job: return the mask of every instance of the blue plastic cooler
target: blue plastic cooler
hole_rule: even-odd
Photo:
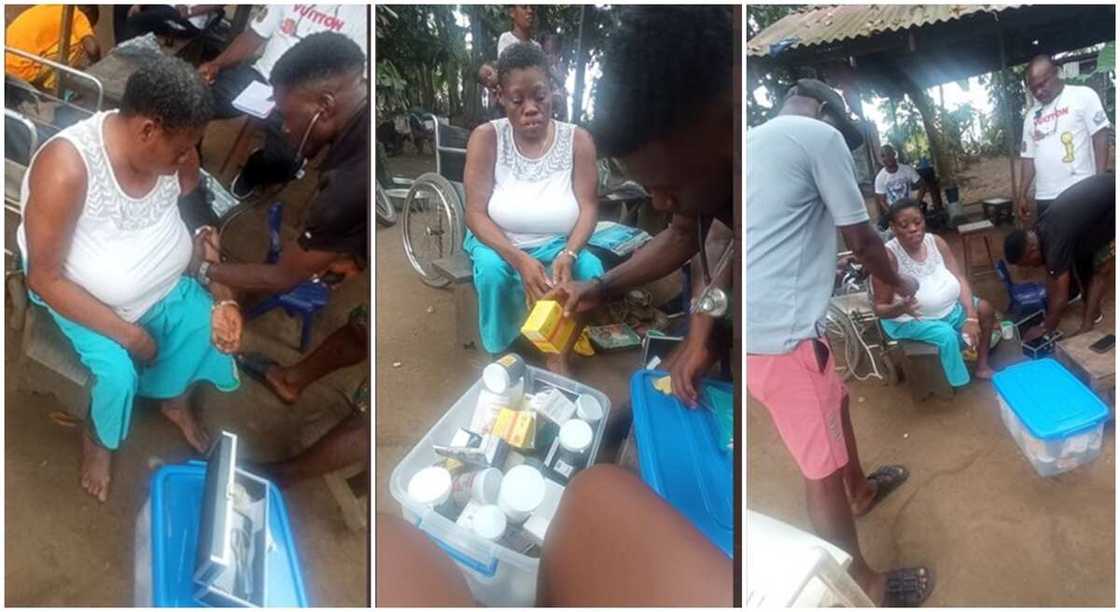
[[[150,506],[151,604],[157,607],[197,607],[201,605],[193,598],[198,589],[193,576],[206,468],[204,463],[192,462],[187,464],[163,466],[155,472],[151,480]],[[307,599],[285,505],[279,491],[273,486],[269,486],[269,531],[271,544],[268,552],[266,605],[270,607],[308,607]]]
[[[654,382],[668,374],[644,369],[631,378],[631,394],[634,428],[641,474],[644,481],[677,510],[729,557],[733,554],[734,532],[734,491],[732,453],[720,447],[718,427],[714,413],[703,407],[688,409],[675,396],[663,394],[652,386]],[[701,385],[733,395],[733,385],[705,379]]]
[[[1050,476],[1067,471],[1091,461],[1100,453],[1103,437],[1103,424],[1109,417],[1109,409],[1097,396],[1054,359],[1039,359],[1010,366],[993,377],[1003,421],[1022,451],[1041,476]]]

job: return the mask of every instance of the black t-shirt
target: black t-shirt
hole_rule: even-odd
[[[342,135],[331,147],[320,168],[318,192],[311,206],[298,241],[303,250],[328,251],[353,255],[363,266],[369,257],[369,150],[370,112],[368,103],[364,103],[361,109],[343,130]]]
[[[1115,184],[1113,175],[1101,175],[1087,178],[1070,187],[1051,203],[1038,221],[1037,230],[1046,268],[1051,277],[1056,277],[1082,264],[1115,238]]]

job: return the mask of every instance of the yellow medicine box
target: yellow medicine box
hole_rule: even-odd
[[[527,320],[521,329],[522,334],[543,352],[548,353],[558,354],[569,341],[576,330],[575,320],[563,317],[563,308],[558,302],[550,300],[541,300],[536,303]]]
[[[508,442],[513,431],[518,412],[509,408],[502,408],[498,413],[493,426],[490,431],[491,435],[504,439]]]
[[[515,420],[510,437],[507,441],[514,447],[525,450],[529,450],[534,449],[535,443],[536,421],[536,414],[531,411],[520,411]]]

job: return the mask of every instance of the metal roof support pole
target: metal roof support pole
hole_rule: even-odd
[[[73,4],[63,5],[62,11],[59,47],[59,63],[69,66],[69,59],[70,41],[72,30],[73,13],[75,8]],[[56,81],[56,96],[62,99],[65,86],[64,87],[65,74],[58,70]]]
[[[1015,119],[1012,115],[1010,100],[1005,100],[1005,119],[1007,123],[1007,143],[1009,158],[1009,165],[1011,185],[1011,199],[1014,200],[1017,193],[1016,162],[1016,144],[1013,138]],[[1007,57],[1004,33],[998,14],[994,14],[997,30],[997,37],[1000,54],[1000,75],[1001,83],[1006,92],[1008,81],[1011,77],[1007,64]]]

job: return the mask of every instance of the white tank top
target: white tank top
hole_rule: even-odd
[[[177,174],[159,177],[153,189],[140,199],[132,198],[121,189],[113,172],[104,143],[103,126],[105,118],[116,111],[100,112],[60,132],[50,140],[61,138],[70,143],[79,153],[87,172],[86,198],[75,227],[70,248],[63,262],[63,274],[113,310],[125,321],[136,322],[153,306],[171,292],[188,266],[193,247],[191,237],[180,215],[177,203],[181,188]],[[25,225],[21,220],[16,238],[29,268],[35,264],[28,256]],[[21,215],[26,212],[33,159],[23,181],[20,200]]]
[[[506,117],[491,122],[497,134],[497,152],[494,173],[494,188],[488,204],[488,214],[509,239],[517,248],[531,248],[545,243],[559,235],[567,236],[574,228],[579,216],[579,207],[572,184],[575,125],[554,120],[554,142],[540,158],[530,159],[522,155],[515,144],[512,127]]]
[[[926,232],[922,243],[926,252],[925,261],[920,262],[915,260],[909,255],[895,237],[884,245],[894,254],[899,266],[899,272],[916,278],[920,285],[917,293],[918,311],[922,318],[939,319],[951,313],[960,298],[960,284],[956,277],[949,271],[936,244],[934,235]],[[903,314],[893,320],[901,322],[914,320],[910,314]]]

